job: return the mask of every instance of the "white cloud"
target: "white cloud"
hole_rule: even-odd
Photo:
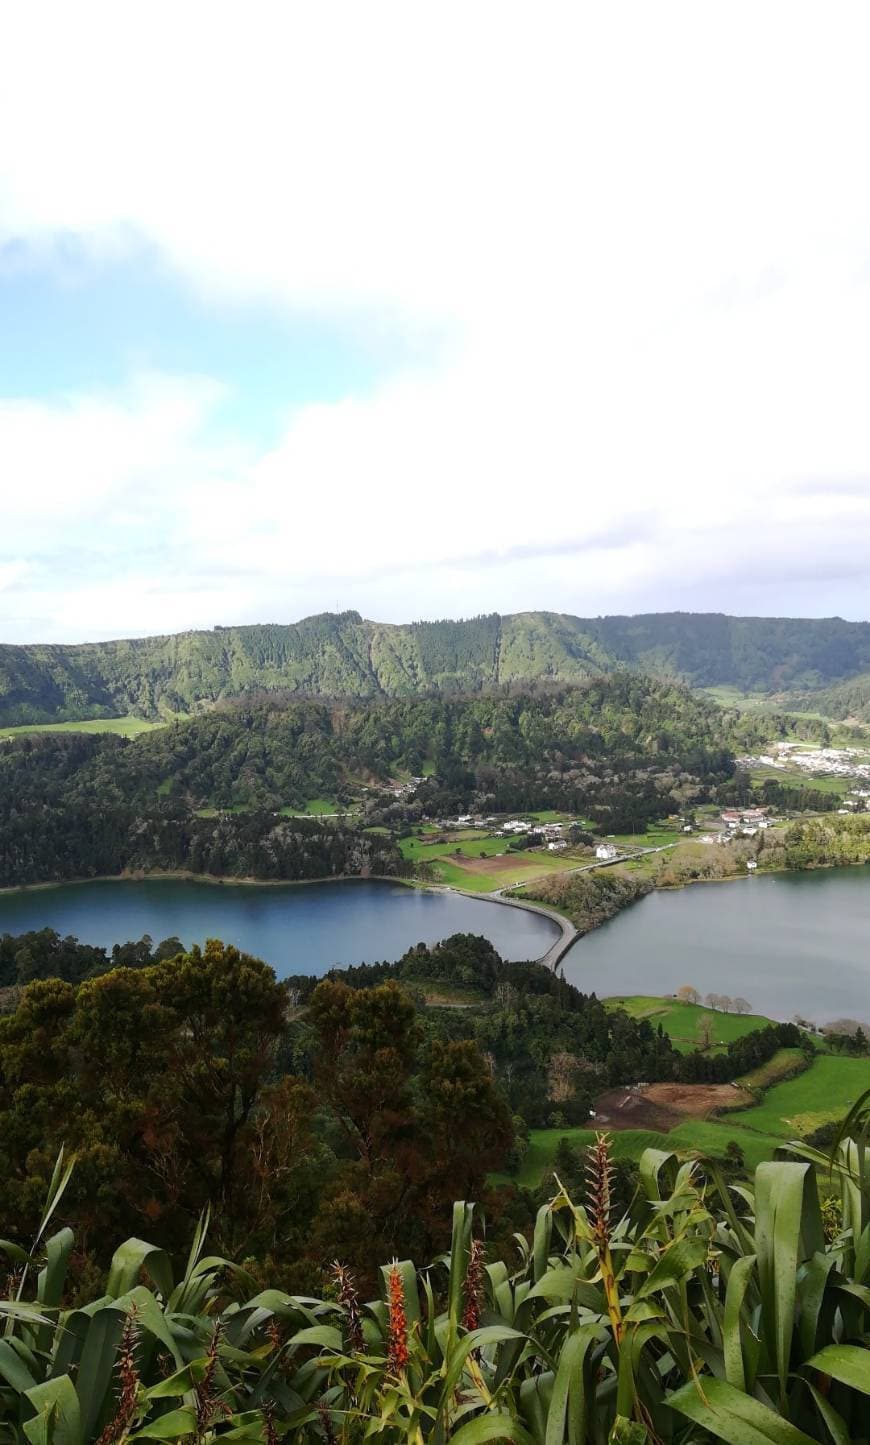
[[[74,7],[32,4],[5,18],[0,80],[0,237],[51,255],[71,237],[98,255],[151,250],[219,305],[265,296],[278,308],[319,310],[359,327],[450,328],[452,344],[437,369],[393,379],[371,398],[301,409],[268,454],[210,439],[208,423],[221,394],[207,379],[151,378],[121,393],[60,403],[0,403],[0,480],[6,510],[0,559],[89,548],[103,558],[98,578],[25,574],[5,593],[6,631],[137,632],[348,605],[393,618],[529,605],[587,611],[661,605],[860,611],[870,506],[870,436],[863,419],[870,376],[870,193],[863,181],[870,106],[864,72],[870,22],[864,5],[767,4],[463,5],[358,4],[122,7],[84,2]],[[813,478],[850,481],[841,493],[798,486]],[[138,529],[148,554],[138,566],[130,538]],[[552,546],[576,538],[576,555]]]

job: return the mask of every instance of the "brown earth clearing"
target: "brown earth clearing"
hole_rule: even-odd
[[[730,1110],[752,1107],[755,1101],[750,1093],[733,1085],[657,1083],[639,1090],[620,1088],[611,1090],[596,1101],[596,1127],[606,1126],[610,1129],[644,1129],[666,1132],[688,1117],[705,1118]]]

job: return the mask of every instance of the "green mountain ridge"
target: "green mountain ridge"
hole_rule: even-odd
[[[586,619],[552,612],[495,613],[462,620],[389,624],[372,622],[350,611],[309,617],[297,623],[220,627],[215,630],[85,644],[0,645],[0,726],[136,714],[151,717],[193,711],[223,699],[262,692],[333,698],[400,697],[430,694],[466,694],[533,683],[570,682],[602,673],[631,669],[700,686],[724,686],[782,696],[791,689],[808,695],[870,672],[870,623],[828,619],[741,618],[717,614],[666,613]]]

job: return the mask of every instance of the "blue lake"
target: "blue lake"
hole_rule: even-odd
[[[486,935],[502,956],[515,962],[542,956],[558,935],[557,925],[541,915],[457,894],[423,891],[381,881],[358,880],[302,885],[209,884],[186,879],[91,882],[0,894],[0,933],[20,933],[44,927],[105,947],[149,934],[154,941],[177,935],[186,946],[215,936],[271,963],[280,976],[295,973],[321,974],[334,965],[395,960],[417,942],[432,943],[459,931]]]

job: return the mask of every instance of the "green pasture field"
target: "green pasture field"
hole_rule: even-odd
[[[765,1090],[807,1067],[807,1057],[800,1048],[782,1047],[767,1062],[741,1076],[739,1082],[746,1087],[755,1090]]]
[[[565,812],[551,809],[523,813],[519,816],[527,820],[533,820],[540,823],[560,822],[565,823],[575,823],[580,827],[586,827],[585,821]]]
[[[488,837],[479,832],[464,831],[446,842],[437,844],[427,843],[425,838],[412,837],[401,839],[399,845],[403,858],[409,861],[432,861],[437,858],[448,857],[459,851],[465,856],[475,859],[484,853],[487,857],[507,853],[506,839]]]
[[[304,808],[286,806],[276,810],[280,817],[320,817],[333,815],[350,816],[340,811],[337,803],[324,799],[316,799],[308,802]],[[240,814],[257,811],[253,806],[239,804],[224,806],[208,806],[195,811],[198,817],[213,817],[224,814]],[[376,829],[372,828],[365,831],[386,833],[390,830],[384,828]],[[168,792],[168,784],[161,784],[158,792],[165,788]]]
[[[786,1138],[805,1137],[824,1124],[841,1119],[864,1091],[870,1088],[870,1058],[849,1058],[823,1053],[817,1057],[806,1071],[769,1089],[761,1104],[732,1116],[747,1130],[756,1130]]]
[[[702,1019],[711,1018],[713,1028],[712,1041],[718,1045],[724,1045],[770,1023],[769,1019],[761,1015],[727,1013],[666,998],[647,996],[624,996],[604,999],[605,1005],[611,1008],[621,1008],[633,1018],[646,1018],[655,1028],[660,1023],[679,1052],[689,1052],[697,1046],[699,1024]]]
[[[571,866],[570,861],[532,853],[515,853],[511,855],[512,868],[505,872],[493,874],[471,872],[453,862],[447,857],[436,857],[432,859],[434,881],[469,891],[485,893],[514,885],[518,882],[532,882]]]
[[[741,711],[749,711],[765,708],[772,709],[773,705],[770,698],[763,694],[747,694],[732,686],[726,685],[701,688],[702,692],[721,707],[726,708],[735,708]]]
[[[564,1138],[575,1149],[587,1147],[595,1141],[595,1131],[591,1129],[566,1127],[530,1130],[528,1148],[519,1171],[511,1180],[524,1188],[536,1188],[540,1183],[546,1170],[551,1167],[560,1140]],[[637,1130],[616,1131],[612,1136],[612,1153],[615,1158],[638,1159],[647,1147],[669,1149],[668,1136],[653,1131]],[[496,1176],[504,1181],[509,1176]]]
[[[661,825],[652,825],[646,832],[634,834],[607,835],[607,840],[624,847],[657,847],[680,842],[689,835],[684,835],[678,830],[665,827]]]
[[[823,1124],[842,1119],[861,1094],[870,1088],[870,1058],[854,1059],[820,1052],[804,1070],[787,1077],[805,1058],[801,1049],[782,1048],[764,1065],[739,1080],[745,1086],[765,1091],[761,1103],[706,1119],[687,1117],[667,1133],[644,1130],[614,1130],[610,1136],[615,1157],[638,1159],[645,1148],[651,1147],[723,1157],[731,1141],[741,1148],[748,1172],[770,1158],[790,1140],[806,1138]],[[590,1128],[563,1128],[530,1130],[529,1149],[513,1182],[525,1187],[537,1187],[553,1161],[560,1138],[565,1138],[577,1149],[593,1143],[595,1134]],[[633,996],[605,1001],[609,1007],[623,1006],[634,1018],[649,1018],[652,1023],[661,1022],[679,1049],[688,1029],[693,1039],[697,1018],[709,1010],[650,996]],[[730,1025],[730,1036],[735,1038],[770,1021],[759,1015],[737,1015],[714,1013],[715,1022]]]
[[[0,737],[10,737],[33,733],[109,733],[131,738],[167,725],[168,720],[152,721],[129,715],[124,717],[91,719],[82,721],[24,725],[0,728]]]
[[[822,793],[840,795],[848,791],[849,780],[843,777],[829,776],[821,776],[817,777],[807,773],[803,769],[786,770],[764,766],[750,770],[750,778],[753,785],[757,786],[769,779],[774,779],[786,786],[802,786]]]
[[[666,1148],[680,1150],[696,1150],[700,1153],[723,1158],[728,1143],[734,1141],[742,1149],[747,1171],[751,1173],[760,1163],[773,1158],[777,1150],[786,1140],[773,1134],[742,1128],[738,1122],[746,1116],[744,1112],[734,1112],[721,1119],[688,1119],[666,1134]]]
[[[523,881],[530,882],[577,865],[577,860],[541,852],[509,851],[506,839],[489,837],[478,830],[461,830],[444,843],[432,844],[417,836],[398,840],[403,859],[415,863],[429,863],[432,867],[435,881],[468,891],[485,893]],[[510,857],[512,867],[491,873],[469,871],[454,861],[457,852],[469,859],[488,858],[503,855]]]

